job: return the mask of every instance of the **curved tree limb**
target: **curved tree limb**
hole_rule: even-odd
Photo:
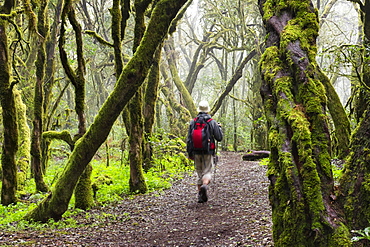
[[[213,115],[217,112],[221,105],[224,99],[230,92],[238,80],[242,77],[242,73],[245,66],[257,53],[256,49],[254,49],[246,56],[242,62],[238,67],[230,80],[224,91],[217,100],[213,106],[211,110],[210,114]]]
[[[141,43],[134,55],[124,68],[118,80],[114,89],[101,108],[98,114],[85,135],[78,140],[74,149],[67,163],[65,170],[57,182],[51,194],[46,198],[33,210],[26,215],[25,219],[44,222],[51,218],[59,220],[67,209],[74,188],[80,176],[98,149],[105,140],[110,132],[111,128],[123,109],[142,84],[153,61],[153,56],[158,46],[163,40],[167,34],[168,27],[179,10],[187,1],[185,0],[160,0],[157,4],[154,10]]]

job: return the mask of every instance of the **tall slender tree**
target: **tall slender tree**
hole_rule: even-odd
[[[141,87],[136,93],[130,102],[128,106],[129,121],[129,139],[130,149],[129,156],[130,168],[130,172],[129,187],[131,192],[145,193],[148,190],[145,180],[143,172],[143,145],[144,131],[143,106],[143,88]],[[135,22],[134,37],[133,52],[135,53],[140,43],[142,38],[145,31],[145,12],[152,0],[135,0],[134,8],[135,10]]]
[[[15,84],[11,80],[11,58],[8,47],[8,29],[9,21],[13,18],[10,14],[15,5],[15,1],[11,0],[5,0],[0,9],[0,16],[1,14],[0,23],[0,99],[1,103],[4,132],[3,134],[4,138],[2,146],[1,165],[2,163],[2,174],[1,204],[8,205],[17,202],[16,194],[17,186],[17,175],[16,156],[18,144],[18,137],[15,100],[13,89]]]
[[[45,192],[49,190],[48,186],[46,184],[43,179],[43,177],[45,170],[42,165],[41,138],[43,130],[43,120],[44,116],[43,107],[43,93],[45,73],[46,61],[46,41],[47,41],[49,32],[47,20],[47,5],[48,1],[44,0],[40,1],[40,5],[38,9],[37,27],[35,28],[36,32],[32,34],[39,41],[39,45],[37,48],[37,58],[35,63],[36,67],[36,79],[34,95],[34,105],[33,110],[34,114],[33,119],[33,123],[31,147],[31,165],[32,173],[34,177],[37,191]]]
[[[75,108],[78,119],[78,131],[74,141],[76,141],[85,134],[86,130],[85,103],[85,62],[83,52],[82,29],[76,18],[76,16],[72,1],[65,1],[64,4],[61,17],[62,21],[61,32],[59,42],[60,55],[63,67],[75,90]],[[80,177],[75,190],[75,207],[82,209],[87,209],[93,205],[93,197],[91,185],[91,179],[92,167],[90,163],[89,163]],[[67,54],[64,47],[65,43],[66,23],[67,17],[73,28],[75,35],[77,54],[77,73],[72,69],[68,61]]]
[[[144,170],[148,170],[152,165],[152,148],[150,142],[150,138],[153,133],[153,128],[155,120],[155,114],[157,101],[158,97],[159,85],[160,80],[159,75],[160,74],[159,65],[161,58],[161,51],[162,51],[161,47],[158,47],[157,52],[156,50],[154,61],[148,75],[146,87],[145,89],[144,100],[145,103],[143,107],[144,125],[144,139],[143,156],[143,160],[144,164],[143,166]]]

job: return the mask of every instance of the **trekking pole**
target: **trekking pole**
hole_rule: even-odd
[[[219,142],[215,141],[216,145],[215,151],[214,162],[214,184],[216,181],[216,173],[218,158],[217,154],[218,148],[218,143]]]

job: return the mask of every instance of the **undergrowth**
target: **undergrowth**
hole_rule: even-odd
[[[130,170],[127,158],[128,154],[127,151],[123,151],[111,144],[109,151],[105,150],[98,151],[110,154],[97,154],[91,162],[93,167],[92,180],[92,185],[94,193],[95,207],[101,207],[118,202],[122,200],[131,200],[136,195],[129,192],[129,187],[128,183],[130,174]],[[170,138],[165,135],[155,137],[151,138],[151,143],[153,150],[153,160],[152,167],[144,173],[149,192],[158,191],[170,188],[172,182],[182,178],[185,175],[193,171],[193,167],[184,154],[185,144],[180,138]],[[48,195],[48,193],[34,193],[35,189],[34,180],[29,178],[26,182],[26,186],[23,192],[19,192],[19,203],[7,206],[0,205],[0,231],[16,231],[28,229],[40,230],[53,229],[60,229],[70,227],[78,227],[75,219],[77,215],[84,215],[89,218],[89,212],[74,208],[74,197],[70,200],[69,208],[63,216],[63,219],[57,222],[51,219],[48,223],[28,222],[22,219],[26,213],[35,208],[40,201]],[[52,188],[63,171],[67,156],[63,157],[54,150],[52,158],[44,178],[45,182]]]

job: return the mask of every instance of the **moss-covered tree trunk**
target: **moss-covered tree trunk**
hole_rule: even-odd
[[[83,50],[82,29],[76,18],[75,12],[71,1],[65,1],[62,12],[62,21],[60,42],[59,43],[60,55],[63,67],[69,79],[72,83],[75,89],[75,108],[78,119],[78,131],[74,141],[76,141],[86,133],[85,103],[85,80],[84,76],[85,72],[85,63],[83,54]],[[89,163],[79,179],[75,189],[75,207],[86,210],[93,205],[93,194],[91,184],[92,165]],[[67,58],[67,54],[64,49],[65,39],[65,28],[67,16],[73,28],[75,35],[77,54],[77,70],[76,74],[70,66]]]
[[[351,140],[351,153],[346,163],[340,183],[340,192],[339,197],[345,208],[345,214],[351,228],[352,229],[363,229],[369,226],[370,216],[370,152],[370,106],[364,114],[364,117],[359,124],[359,126],[354,133]]]
[[[361,29],[359,35],[361,40],[363,41],[362,46],[362,52],[363,50],[362,58],[358,60],[364,61],[362,63],[361,72],[363,72],[359,76],[358,80],[360,84],[357,89],[358,91],[354,101],[355,107],[354,111],[357,122],[360,122],[368,105],[370,102],[370,55],[369,51],[370,45],[370,0],[361,1],[349,0],[359,5],[360,24]]]
[[[144,141],[143,154],[144,164],[143,166],[144,170],[148,170],[152,165],[152,148],[150,142],[150,137],[152,136],[155,119],[155,114],[156,104],[158,96],[158,91],[160,79],[159,78],[159,65],[161,57],[161,47],[158,48],[155,54],[154,61],[148,75],[147,81],[151,83],[147,83],[145,90],[144,101],[145,103],[143,107],[144,125]]]
[[[114,123],[123,109],[136,92],[143,82],[153,61],[154,54],[159,44],[161,44],[167,33],[168,28],[181,7],[186,3],[186,0],[159,0],[153,11],[148,25],[139,47],[133,56],[124,68],[113,90],[101,108],[98,114],[86,133],[77,143],[66,165],[65,169],[56,183],[52,193],[46,198],[33,210],[28,213],[24,218],[39,221],[46,221],[51,218],[59,220],[67,209],[72,194],[78,180],[95,153],[107,137]]]
[[[35,63],[36,67],[36,82],[34,90],[33,120],[33,124],[31,144],[31,167],[35,182],[36,186],[36,191],[47,192],[49,189],[45,182],[43,178],[45,170],[43,168],[42,164],[41,141],[41,137],[43,130],[43,92],[45,71],[46,61],[46,42],[48,35],[48,29],[46,21],[47,5],[47,0],[40,1],[38,16],[37,29],[36,29],[38,33],[41,37],[33,33],[38,40],[39,44],[37,48],[37,58]]]
[[[185,86],[184,82],[181,79],[178,73],[178,71],[176,65],[176,58],[174,50],[173,45],[167,41],[165,45],[164,44],[164,49],[166,53],[166,56],[170,72],[174,83],[181,94],[185,105],[187,109],[188,109],[192,116],[196,116],[197,114],[196,106],[195,105],[193,99],[191,95]],[[170,39],[170,41],[172,41],[173,42],[174,41]]]
[[[168,113],[170,124],[170,128],[173,128],[170,133],[180,133],[181,136],[183,132],[186,136],[187,128],[183,129],[183,125],[187,125],[189,121],[192,117],[189,110],[177,100],[174,91],[172,80],[167,74],[165,66],[161,65],[160,68],[161,74],[163,78],[164,82],[161,86],[161,91],[164,95],[167,100],[166,100],[165,104],[168,109]],[[175,119],[174,112],[177,112],[179,117]],[[176,120],[178,122],[171,121]]]
[[[165,84],[161,86],[161,91],[167,100],[163,99],[163,103],[166,109],[168,121],[168,128],[170,131],[170,133],[175,133],[181,136],[186,136],[187,130],[187,125],[192,116],[190,114],[189,110],[178,102],[175,96],[174,90],[170,79],[167,75],[163,69],[161,73],[165,80]],[[178,117],[173,113],[178,112]]]
[[[17,111],[18,132],[19,134],[18,144],[17,161],[17,173],[18,171],[17,178],[18,181],[17,186],[17,190],[21,193],[25,193],[24,188],[25,190],[26,181],[27,177],[30,167],[30,159],[31,161],[30,152],[31,142],[30,133],[30,129],[27,121],[26,106],[22,100],[21,96],[20,91],[14,90],[15,95],[15,99]]]
[[[7,31],[8,25],[7,21],[2,18],[0,21],[0,97],[2,110],[3,126],[4,132],[3,137],[1,161],[2,167],[2,178],[1,201],[1,205],[8,205],[17,202],[16,194],[17,186],[17,175],[16,156],[18,145],[18,137],[16,113],[15,100],[13,90],[13,86],[11,82],[11,66],[10,68],[11,60],[8,48],[8,40]],[[14,0],[6,0],[1,7],[0,14],[6,15],[9,14],[14,5]]]
[[[51,130],[51,123],[52,117],[55,111],[56,107],[52,108],[52,103],[58,103],[56,102],[51,102],[52,93],[55,83],[55,66],[56,62],[55,57],[55,49],[57,45],[57,37],[59,36],[60,24],[60,19],[63,0],[58,0],[56,5],[54,9],[55,11],[53,17],[54,21],[51,27],[46,43],[46,59],[45,74],[44,87],[43,108],[44,116],[43,123],[43,130],[47,131]],[[46,169],[49,159],[49,154],[50,140],[41,139],[41,159],[43,170],[47,170]]]
[[[129,106],[131,124],[130,128],[129,143],[130,147],[129,154],[130,172],[129,187],[131,192],[138,193],[144,193],[148,190],[145,180],[143,172],[143,138],[144,122],[142,112],[142,108],[143,102],[141,89],[139,89],[135,96],[131,100]]]
[[[144,165],[143,152],[144,123],[143,114],[143,90],[144,89],[140,88],[130,102],[128,108],[130,122],[129,123],[129,140],[130,150],[129,154],[130,172],[129,187],[131,192],[145,193],[147,191],[147,187],[144,176],[143,171],[143,163]],[[151,1],[149,0],[135,0],[135,22],[134,39],[133,52],[135,52],[140,43],[140,42],[145,31],[145,25],[144,14],[149,5]]]
[[[363,23],[364,47],[364,51],[362,61],[364,61],[363,66],[363,76],[361,79],[360,92],[357,99],[355,112],[359,121],[358,126],[352,135],[350,147],[350,154],[347,158],[342,177],[340,181],[339,192],[339,199],[345,209],[345,215],[351,229],[363,229],[369,226],[370,218],[370,130],[370,64],[368,48],[370,44],[370,0],[362,2],[355,2],[360,5],[361,17]]]
[[[262,75],[261,93],[264,101],[264,106],[269,128],[269,138],[271,154],[268,166],[268,176],[270,181],[269,196],[272,209],[274,246],[350,246],[349,231],[341,219],[341,215],[336,203],[332,199],[334,186],[331,167],[330,140],[326,112],[326,105],[327,101],[325,89],[317,76],[316,49],[316,39],[318,32],[318,20],[317,15],[310,1],[261,1],[259,3],[267,33],[266,49],[262,56],[260,63]]]
[[[340,159],[345,159],[349,153],[350,133],[351,135],[350,123],[347,115],[342,105],[339,97],[329,79],[322,71],[318,70],[318,78],[323,84],[325,88],[327,97],[330,104],[328,104],[328,108],[333,120],[335,128],[335,137],[337,140],[337,144],[335,148],[335,152],[333,155],[337,156]]]

